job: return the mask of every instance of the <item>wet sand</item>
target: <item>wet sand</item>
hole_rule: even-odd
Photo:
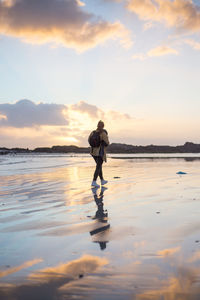
[[[0,299],[17,300],[92,299],[103,300],[117,299],[172,300],[200,299],[200,221],[199,217],[200,205],[200,160],[192,160],[193,155],[188,155],[189,159],[180,158],[150,159],[143,155],[143,159],[110,159],[104,167],[105,178],[110,181],[106,189],[90,189],[91,178],[95,164],[89,156],[45,155],[19,155],[0,158],[0,285]],[[179,170],[188,174],[178,175]]]

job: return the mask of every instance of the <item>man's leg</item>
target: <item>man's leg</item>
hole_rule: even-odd
[[[94,159],[96,163],[96,167],[94,172],[93,181],[96,181],[98,176],[97,162],[97,156],[93,156]]]
[[[99,179],[103,179],[102,170],[103,159],[99,156],[93,156],[94,159],[96,163],[96,168],[94,174],[93,180],[96,181],[98,176],[101,178]]]
[[[103,173],[102,169],[103,161],[102,157],[98,157],[99,172],[99,176],[101,181],[101,185],[105,185],[108,181],[104,180],[103,177]]]
[[[102,181],[103,179],[103,173],[102,169],[103,161],[101,157],[100,156],[101,161],[100,165],[99,176]]]

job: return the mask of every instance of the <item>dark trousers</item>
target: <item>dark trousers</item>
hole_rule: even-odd
[[[94,159],[96,163],[96,168],[94,174],[93,180],[96,181],[98,176],[99,176],[102,181],[103,177],[102,168],[103,160],[101,156],[93,156]]]

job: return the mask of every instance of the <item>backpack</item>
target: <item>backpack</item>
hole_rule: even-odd
[[[91,147],[99,147],[101,144],[100,134],[99,132],[95,130],[95,131],[92,132],[89,137],[88,141]]]

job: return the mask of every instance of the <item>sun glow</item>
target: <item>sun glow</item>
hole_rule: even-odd
[[[92,128],[93,128],[95,120],[90,117],[87,113],[82,113],[78,111],[72,110],[71,109],[68,113],[70,117],[70,123],[69,125],[71,129],[75,129],[80,128],[82,131],[91,129]],[[96,126],[96,123],[95,124]]]
[[[75,137],[71,137],[69,136],[67,137],[62,137],[61,136],[60,141],[70,143],[76,143],[77,145],[78,141]]]

